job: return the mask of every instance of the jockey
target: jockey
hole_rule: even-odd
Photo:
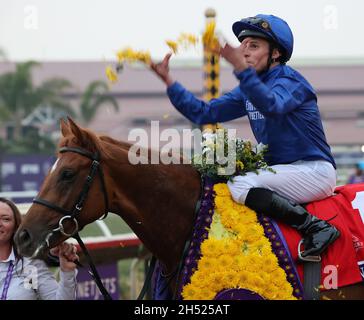
[[[232,28],[241,45],[236,48],[227,44],[218,51],[234,68],[234,74],[239,83],[234,89],[218,98],[207,102],[198,99],[180,84],[172,79],[169,72],[170,53],[158,64],[152,63],[151,68],[167,86],[167,93],[175,108],[193,122],[200,125],[227,121],[248,115],[251,127],[257,142],[269,145],[266,160],[276,173],[260,170],[259,175],[251,172],[244,176],[236,176],[228,185],[232,196],[235,201],[246,205],[252,209],[288,224],[302,233],[304,248],[303,257],[320,254],[340,236],[339,231],[327,222],[310,215],[301,204],[325,198],[332,194],[336,184],[336,165],[325,136],[317,104],[317,98],[313,88],[303,76],[292,68],[286,65],[292,54],[293,48],[293,36],[290,28],[284,20],[275,16],[260,14],[256,16],[243,19],[234,23]]]

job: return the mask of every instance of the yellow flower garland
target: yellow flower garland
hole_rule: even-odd
[[[198,262],[197,268],[191,278],[191,282],[183,287],[182,297],[187,300],[206,300],[213,299],[221,290],[233,288],[242,288],[254,291],[266,299],[291,300],[297,299],[293,296],[293,288],[287,280],[284,270],[279,266],[277,257],[272,251],[270,241],[265,237],[263,228],[259,223],[255,212],[243,205],[238,204],[232,200],[230,193],[226,184],[215,184],[214,189],[216,194],[215,203],[215,211],[208,238],[201,245],[201,258]]]
[[[151,54],[147,51],[138,51],[133,49],[129,47],[119,50],[116,54],[119,66],[121,66],[125,62],[130,63],[141,62],[149,66],[151,62]],[[186,33],[181,33],[181,34],[176,41],[170,40],[165,41],[167,45],[176,55],[180,47],[186,49],[192,46],[196,46],[199,42],[199,37],[192,34]],[[216,50],[219,46],[218,39],[215,34],[215,21],[206,23],[206,27],[201,39],[205,49],[212,50]],[[111,66],[108,66],[105,71],[107,77],[112,84],[118,81],[116,73],[112,70]],[[118,68],[115,69],[118,71]]]

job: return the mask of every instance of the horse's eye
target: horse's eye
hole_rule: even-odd
[[[75,172],[71,170],[67,169],[65,170],[63,170],[61,174],[61,180],[68,181],[72,179],[75,175]]]

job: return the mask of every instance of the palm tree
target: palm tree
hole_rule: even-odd
[[[41,105],[48,105],[59,110],[62,110],[73,117],[74,114],[68,103],[64,99],[62,95],[65,89],[71,87],[71,84],[68,80],[56,78],[50,79],[35,87],[32,81],[31,72],[34,67],[40,64],[32,60],[27,62],[16,64],[16,71],[6,73],[0,76],[0,121],[11,121],[14,125],[14,140],[19,140],[21,136],[22,126],[22,120],[30,114]]]
[[[95,116],[98,109],[105,103],[109,103],[113,106],[115,111],[119,111],[119,106],[116,99],[110,95],[109,96],[109,91],[107,83],[103,81],[94,81],[89,84],[82,95],[81,100],[79,114],[80,119],[83,124],[87,125],[92,121]]]

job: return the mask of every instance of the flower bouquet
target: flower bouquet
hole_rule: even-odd
[[[259,175],[259,170],[266,170],[276,172],[264,161],[264,156],[268,150],[268,146],[261,143],[255,146],[248,140],[243,140],[236,137],[236,130],[218,128],[215,133],[209,129],[203,132],[201,147],[199,150],[195,150],[192,160],[192,165],[204,176],[220,182],[230,180],[235,176],[240,175],[246,175],[247,172],[254,172]]]

